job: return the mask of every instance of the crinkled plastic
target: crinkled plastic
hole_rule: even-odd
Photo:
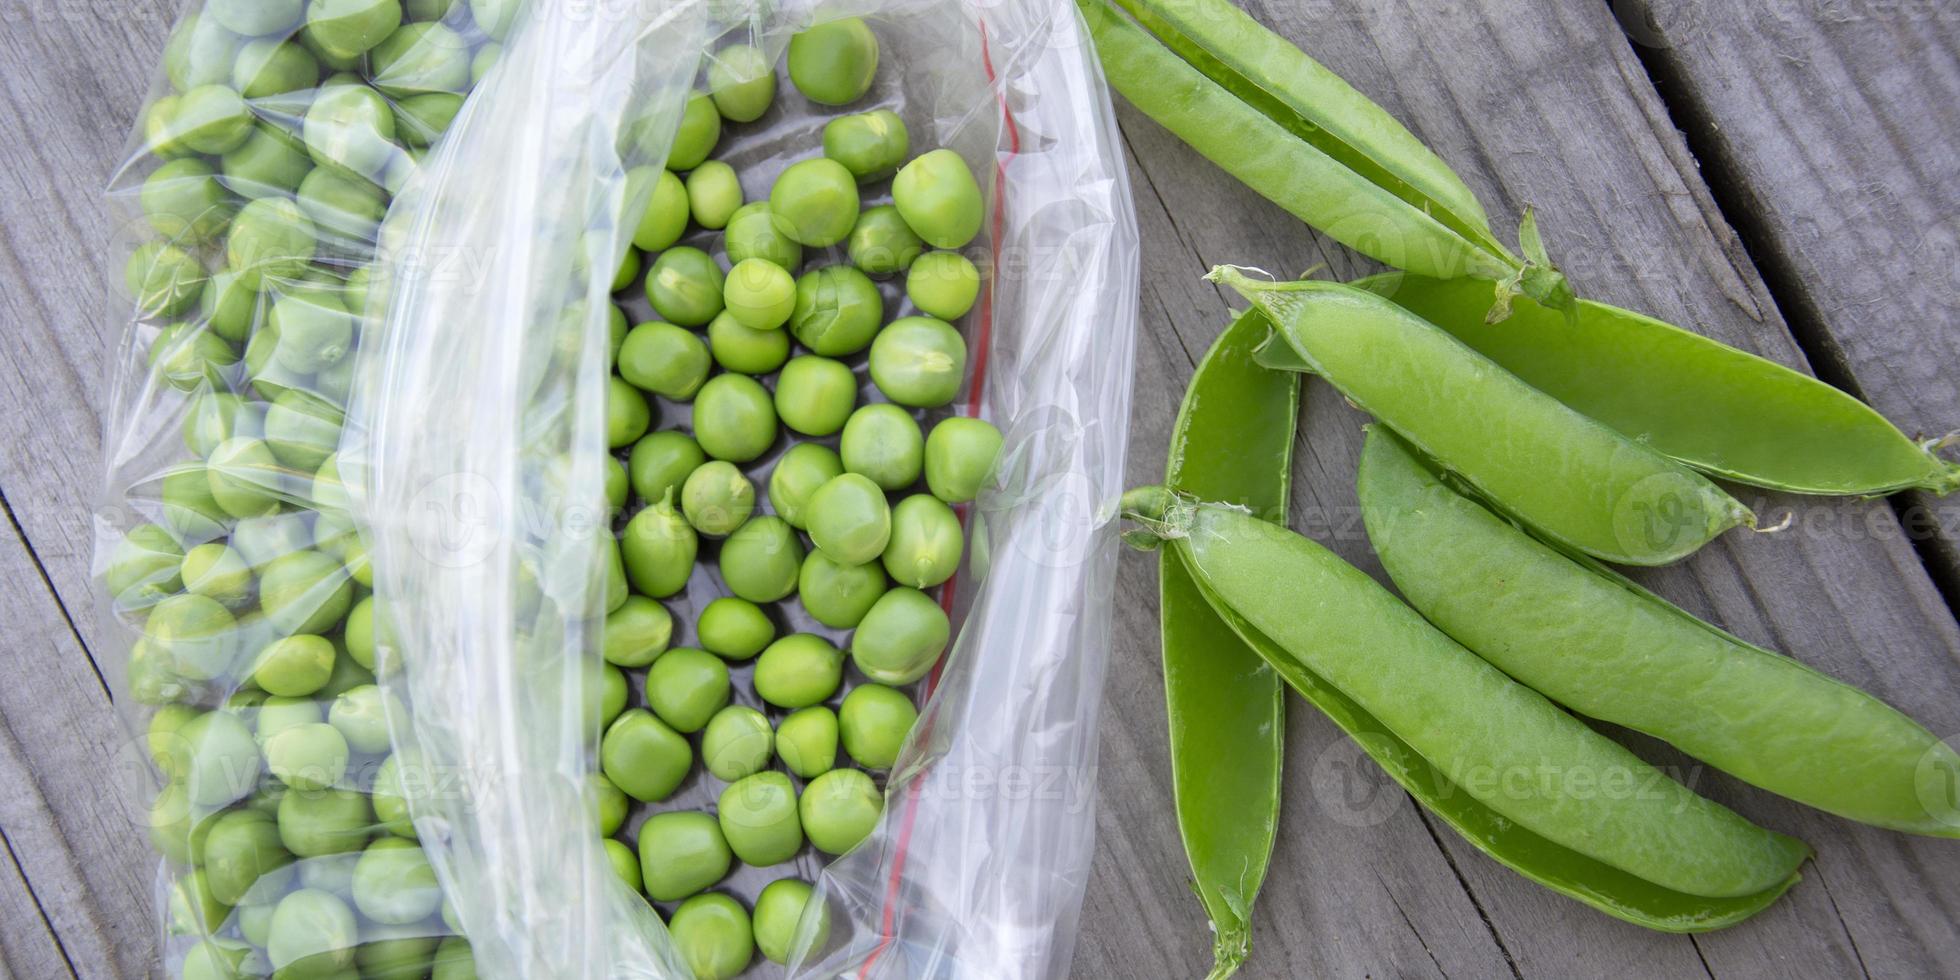
[[[892,107],[906,120],[915,152],[944,145],[961,153],[986,190],[988,222],[966,252],[987,274],[979,307],[959,324],[970,351],[968,384],[951,411],[993,420],[1006,435],[993,487],[962,513],[970,535],[967,562],[939,598],[955,614],[953,649],[918,691],[924,708],[887,780],[884,817],[864,844],[827,866],[809,848],[791,867],[743,868],[718,887],[749,901],[763,882],[788,874],[818,880],[793,976],[1058,976],[1066,972],[1091,856],[1097,714],[1115,560],[1113,502],[1121,490],[1136,300],[1136,231],[1109,101],[1072,4],[1064,0],[961,0],[762,5],[735,1],[541,2],[499,18],[503,4],[458,1],[443,14],[473,58],[498,34],[502,52],[432,147],[420,153],[372,139],[366,98],[307,91],[249,100],[262,127],[286,122],[334,171],[361,169],[393,193],[385,221],[353,223],[313,262],[268,278],[266,297],[332,295],[354,315],[343,356],[310,375],[286,370],[286,358],[245,355],[238,365],[143,361],[160,324],[176,316],[214,334],[211,318],[179,313],[150,317],[120,288],[111,309],[133,323],[115,377],[98,571],[109,573],[126,531],[146,518],[182,543],[201,535],[235,542],[246,524],[254,559],[317,552],[338,559],[323,578],[369,609],[390,745],[351,754],[346,782],[369,788],[383,760],[393,759],[414,828],[446,897],[442,911],[361,941],[401,938],[403,950],[460,928],[483,976],[686,977],[654,910],[618,882],[594,832],[587,775],[596,768],[603,617],[615,520],[599,493],[607,460],[608,305],[615,272],[644,201],[628,201],[627,170],[659,164],[704,60],[731,42],[754,44],[779,63],[790,36],[809,23],[861,13],[871,21],[883,49],[879,78],[870,95],[845,111]],[[103,615],[132,638],[130,701],[208,706],[250,689],[251,666],[274,633],[238,599],[242,621],[209,641],[141,638],[167,580],[104,598]],[[165,430],[187,414],[205,420],[196,430],[264,432],[262,403],[305,390],[343,413],[338,431],[301,424],[268,463],[240,446],[221,456],[220,484],[280,501],[279,514],[243,518],[173,505],[167,514],[157,483],[185,456]],[[812,111],[784,80],[777,103],[760,121],[727,128],[715,154],[739,171],[752,197],[792,161],[816,155],[830,110]],[[263,956],[250,942],[264,914],[296,884],[356,898],[346,876],[351,856],[309,858],[268,893],[209,924],[226,956]],[[141,233],[124,236],[123,253],[162,229],[140,227],[141,136],[110,195]],[[667,603],[681,631],[722,590],[709,565]],[[268,302],[246,311],[236,348],[257,343],[277,352],[281,337]],[[319,628],[335,645],[336,685],[363,680],[351,668],[345,614]],[[710,805],[720,785],[704,773],[661,807]],[[227,253],[224,233],[192,250],[211,269],[260,259]],[[164,907],[194,879],[187,864],[166,865]],[[792,609],[777,614],[791,628],[848,640]],[[401,87],[380,93],[397,116],[422,92]],[[178,51],[210,44],[187,16]],[[276,793],[256,783],[231,810]],[[362,102],[303,120],[322,101]],[[695,233],[685,241],[714,251],[718,233]],[[172,939],[167,966],[198,938]]]

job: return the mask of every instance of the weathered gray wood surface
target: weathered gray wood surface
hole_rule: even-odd
[[[1254,11],[1404,119],[1464,174],[1502,224],[1535,203],[1549,244],[1585,294],[1659,315],[1796,366],[1815,356],[1828,379],[1849,381],[1907,428],[1960,425],[1955,290],[1956,18],[1844,19],[1795,3],[1774,31],[1722,5],[1656,3],[1647,50],[1630,43],[1613,16],[1643,14],[1635,3],[1264,1]],[[0,293],[9,337],[0,378],[0,493],[12,522],[0,531],[1,643],[13,668],[0,696],[0,836],[9,858],[0,888],[4,967],[20,977],[143,975],[153,933],[145,848],[106,775],[121,748],[89,650],[88,511],[97,481],[101,360],[111,329],[96,318],[103,238],[97,191],[117,157],[170,16],[165,3],[49,6],[0,22],[8,70],[0,247],[12,285]],[[1808,839],[1820,855],[1785,902],[1747,925],[1702,938],[1656,936],[1603,918],[1501,870],[1397,793],[1320,716],[1293,702],[1284,829],[1258,915],[1252,976],[1960,975],[1960,846],[1873,831],[1800,810],[1701,769],[1683,771],[1757,821]],[[1685,565],[1646,579],[1697,613],[1881,694],[1944,734],[1960,732],[1960,630],[1888,506],[1756,495],[1750,499],[1769,518],[1792,509],[1803,519],[1784,535],[1733,535]],[[1154,632],[1154,563],[1142,555],[1124,561],[1100,773],[1099,850],[1075,960],[1078,976],[1201,975],[1210,941],[1189,891],[1172,813]],[[1236,185],[1147,120],[1122,106],[1144,244],[1145,284],[1130,468],[1136,482],[1155,481],[1182,383],[1226,316],[1227,299],[1197,278],[1208,265],[1235,261],[1293,274],[1321,262],[1343,279],[1367,266]],[[1374,571],[1351,491],[1361,415],[1312,385],[1296,457],[1295,526]],[[1720,159],[1712,191],[1676,124]]]

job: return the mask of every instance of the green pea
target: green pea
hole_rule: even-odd
[[[874,604],[857,627],[851,642],[851,656],[861,673],[875,681],[894,686],[912,683],[928,674],[938,661],[950,637],[950,620],[938,603],[918,590],[902,586],[891,589]]]
[[[645,199],[645,209],[638,220],[633,237],[633,245],[650,252],[658,252],[674,246],[686,231],[689,218],[689,200],[687,190],[681,179],[670,170],[654,167],[640,167],[628,172],[626,198],[629,203]]]
[[[975,499],[991,474],[1002,446],[1002,434],[992,424],[980,419],[953,417],[940,421],[926,438],[924,449],[924,469],[927,485],[935,496],[948,503],[963,503]]]
[[[726,980],[743,973],[753,958],[755,948],[749,916],[740,903],[725,894],[709,893],[696,896],[679,905],[668,925],[674,948],[692,975],[700,980]]]
[[[149,840],[153,848],[168,861],[180,865],[192,865],[193,851],[202,848],[202,836],[207,833],[212,823],[209,818],[193,822],[193,808],[184,785],[180,780],[168,783],[159,790],[147,814]],[[197,807],[195,812],[202,813],[208,808]]]
[[[876,559],[885,549],[891,534],[891,512],[883,491],[870,479],[856,473],[846,473],[827,482],[810,498],[808,529],[814,544],[824,554],[842,565],[860,565]]]
[[[806,611],[821,624],[838,629],[849,629],[857,625],[890,584],[880,562],[868,562],[857,565],[842,565],[821,551],[812,551],[805,559],[799,575],[798,595]]]
[[[712,152],[721,135],[721,116],[710,96],[704,93],[694,93],[687,101],[666,160],[667,170],[678,172],[690,171],[707,159]]]
[[[614,872],[632,891],[638,892],[644,887],[638,857],[631,847],[620,841],[612,839],[601,840],[601,845]]]
[[[434,870],[421,847],[412,842],[394,836],[374,841],[363,853],[353,869],[352,894],[356,907],[370,921],[390,925],[403,925],[423,920],[436,913],[442,902],[442,893]]]
[[[712,230],[720,230],[726,227],[736,211],[743,205],[743,192],[736,172],[729,164],[719,161],[706,161],[690,172],[685,182],[689,213],[697,225]]]
[[[805,517],[808,500],[827,481],[843,473],[842,461],[835,451],[818,443],[806,442],[794,445],[777,460],[771,472],[768,485],[768,500],[775,513],[792,526],[801,529],[806,527]]]
[[[610,548],[604,548],[606,561],[605,610],[608,615],[622,606],[629,595],[629,582],[623,553],[624,549],[620,541],[615,540]]]
[[[719,459],[698,467],[688,478],[681,493],[683,512],[692,526],[702,534],[719,537],[731,533],[747,521],[754,509],[755,493],[752,483],[732,464]]]
[[[317,42],[329,52],[345,57],[357,56],[372,49],[397,29],[402,19],[402,8],[398,0],[310,0],[307,13],[307,27]]]
[[[455,31],[439,23],[413,23],[403,25],[384,38],[369,54],[369,75],[374,86],[387,95],[404,100],[431,95],[453,96],[470,88],[471,46]]]
[[[864,113],[839,117],[826,124],[823,133],[823,151],[825,156],[845,166],[861,184],[885,179],[894,175],[909,153],[909,135],[903,120],[890,109],[879,109]]]
[[[209,938],[200,941],[186,953],[180,973],[183,980],[231,980],[236,977],[264,975],[271,971],[270,963],[253,948],[252,944],[229,939]],[[241,915],[250,910],[240,910]]]
[[[280,394],[266,411],[264,417],[265,444],[278,460],[300,471],[317,472],[338,447],[344,420],[342,411],[326,400],[302,390],[292,390]]]
[[[787,64],[790,81],[804,96],[819,104],[837,106],[855,101],[868,91],[876,74],[879,50],[877,38],[861,18],[851,17],[818,24],[793,36],[788,48]]]
[[[603,734],[600,753],[602,771],[617,787],[631,797],[642,802],[658,802],[670,796],[686,778],[693,764],[693,753],[687,739],[647,710],[638,708],[625,711]],[[644,849],[646,837],[643,831],[641,839]]]
[[[277,820],[282,844],[295,855],[306,858],[353,852],[363,847],[370,836],[374,815],[367,796],[352,790],[337,788],[314,790],[289,789],[277,805]]]
[[[478,980],[472,949],[467,939],[461,936],[450,936],[442,940],[438,947],[430,980]]]
[[[504,41],[522,8],[521,0],[468,0],[472,21],[489,37],[497,41]]]
[[[168,38],[163,53],[164,71],[173,88],[181,92],[204,85],[226,81],[232,60],[244,39],[238,35],[254,36],[262,32],[237,30],[228,26],[228,19],[213,15],[202,16],[195,12],[188,14]],[[297,11],[297,0],[282,0],[274,7],[291,6]]]
[[[481,83],[502,56],[503,46],[497,43],[487,43],[478,49],[471,62],[471,81],[473,86]]]
[[[836,265],[814,270],[798,278],[796,304],[788,328],[799,342],[818,355],[839,358],[857,353],[870,345],[884,322],[884,301],[876,285],[862,272],[852,266]]]
[[[295,202],[281,197],[267,197],[247,202],[233,219],[226,246],[226,261],[243,286],[258,290],[265,278],[291,279],[303,272],[315,254],[317,235],[314,224]]]
[[[730,870],[732,855],[716,819],[707,813],[696,811],[669,811],[651,814],[639,828],[638,837],[641,871],[647,895],[655,901],[676,901],[690,897],[720,881]]]
[[[699,249],[687,246],[678,246],[663,251],[649,269],[646,281],[647,298],[659,315],[668,322],[689,327],[697,327],[709,322],[723,310],[724,275],[712,257]]]
[[[395,142],[394,110],[383,97],[372,89],[360,84],[324,86],[307,110],[302,125],[302,135],[310,154],[318,164],[344,170],[371,179],[377,179],[403,151]]]
[[[274,559],[265,566],[260,582],[261,608],[274,626],[288,633],[325,633],[341,621],[352,604],[352,586],[346,568],[338,561],[317,551],[301,550]]]
[[[890,540],[882,556],[883,565],[896,582],[919,589],[931,588],[948,581],[958,569],[963,551],[963,531],[959,519],[948,505],[932,495],[916,494],[903,499],[892,511]]]
[[[702,611],[697,624],[696,633],[702,647],[728,660],[738,661],[752,659],[775,638],[775,625],[761,608],[748,600],[732,597],[721,597],[710,602]]]
[[[763,52],[748,44],[735,44],[711,54],[707,74],[710,95],[720,115],[731,122],[750,122],[760,117],[769,108],[775,96],[776,84],[773,66]]]
[[[206,391],[193,399],[182,426],[184,441],[192,453],[200,457],[208,457],[217,444],[235,436],[249,437],[263,434],[263,415],[260,405],[225,391]]]
[[[618,371],[623,378],[638,388],[675,401],[685,401],[693,398],[707,378],[711,364],[708,348],[695,333],[667,323],[652,321],[637,325],[627,334],[619,350]]]
[[[729,273],[723,287],[723,302],[728,313],[745,326],[758,330],[774,330],[787,323],[795,307],[795,282],[788,272],[766,259],[749,258],[736,263]]]
[[[954,151],[942,148],[925,153],[900,168],[893,181],[892,190],[894,204],[909,226],[927,243],[939,249],[958,249],[972,241],[981,228],[984,210],[981,190],[966,162]]]
[[[205,270],[193,255],[175,246],[159,242],[150,242],[138,247],[131,255],[125,267],[125,287],[138,312],[145,316],[174,316],[187,310],[200,297],[205,279]]]
[[[785,169],[771,188],[769,199],[770,213],[781,217],[787,235],[802,245],[810,247],[825,247],[844,241],[856,222],[859,210],[859,197],[854,177],[840,164],[825,157],[797,162]]]
[[[608,456],[605,461],[604,479],[604,490],[608,505],[614,512],[624,507],[627,501],[629,490],[629,477],[624,463],[614,456]]]
[[[752,517],[724,541],[719,556],[719,569],[725,585],[738,597],[757,603],[776,601],[794,593],[804,550],[795,530],[773,514]]]
[[[613,664],[604,664],[601,671],[601,683],[599,729],[607,727],[623,712],[630,693],[630,689],[623,671]]]
[[[398,137],[409,147],[423,149],[432,146],[453,122],[463,106],[463,96],[448,92],[425,92],[407,96],[395,102],[394,107]]]
[[[370,927],[364,931],[362,944],[357,948],[355,958],[360,975],[367,980],[425,980],[429,975],[434,955],[439,945],[439,937],[423,934],[427,928],[418,924],[387,927]]]
[[[163,328],[151,351],[158,375],[175,389],[188,392],[203,390],[220,391],[226,386],[226,370],[238,360],[237,351],[220,337],[197,324],[187,323]]]
[[[372,672],[362,667],[350,656],[342,655],[337,651],[334,674],[330,677],[327,683],[314,697],[322,699],[332,699],[357,688],[375,683],[375,678]]]
[[[403,0],[404,14],[405,18],[412,21],[441,21],[447,18],[459,0]]]
[[[411,749],[389,755],[376,770],[370,802],[377,820],[386,831],[398,837],[413,839],[418,835],[412,821],[411,798],[424,797],[433,789],[428,763]]]
[[[917,719],[918,713],[911,699],[901,691],[876,683],[859,685],[846,695],[839,710],[841,740],[846,753],[865,769],[889,769],[896,761],[899,751]]]
[[[350,747],[360,752],[379,753],[387,751],[391,747],[386,718],[391,714],[399,717],[406,711],[396,696],[372,683],[365,683],[341,692],[334,700],[328,712],[329,723],[344,735]]]
[[[883,277],[905,271],[924,251],[923,243],[891,204],[866,209],[859,217],[849,236],[847,250],[853,265],[869,275]]]
[[[292,892],[279,901],[272,916],[268,936],[267,953],[279,976],[304,977],[327,977],[352,966],[359,933],[354,914],[341,899],[326,891],[307,888]]]
[[[300,884],[304,887],[331,893],[346,900],[351,900],[353,873],[360,856],[355,850],[298,862]]]
[[[803,255],[801,244],[790,236],[788,220],[772,211],[767,199],[741,205],[730,218],[724,234],[724,246],[731,263],[739,263],[751,258],[763,259],[793,273],[800,267]]]
[[[778,757],[790,772],[804,779],[811,779],[834,768],[839,745],[839,728],[837,716],[829,707],[818,704],[793,711],[779,724],[775,736],[775,749]]]
[[[605,775],[595,772],[588,774],[588,795],[593,799],[597,817],[597,830],[602,837],[609,837],[617,833],[628,816],[629,804],[626,794]]]
[[[689,734],[700,731],[729,701],[731,688],[727,664],[720,658],[701,650],[683,647],[673,649],[653,663],[647,674],[646,688],[649,705],[656,715],[676,731]]]
[[[869,363],[871,376],[878,389],[895,403],[912,407],[935,408],[952,403],[964,380],[966,346],[958,331],[944,322],[928,317],[904,317],[887,326],[872,343]]]
[[[166,162],[145,179],[140,191],[140,202],[146,218],[152,227],[167,239],[198,243],[212,240],[227,227],[236,209],[209,164],[195,157]]]
[[[372,240],[387,209],[386,191],[364,178],[324,167],[317,167],[301,181],[295,199],[321,231],[337,244],[356,246]]]
[[[232,530],[231,545],[255,571],[262,573],[274,560],[286,554],[307,548],[311,541],[305,513],[285,513],[240,520]]]
[[[645,434],[652,421],[652,410],[641,391],[620,377],[610,376],[609,381],[607,409],[608,444],[610,448],[617,449],[633,444]]]
[[[718,800],[718,820],[724,836],[734,855],[750,866],[765,867],[791,860],[803,846],[803,836],[798,813],[797,794],[788,777],[780,772],[766,771],[740,778],[724,789]]]
[[[699,545],[697,533],[668,498],[664,498],[641,510],[631,519],[624,530],[620,548],[627,574],[635,590],[656,599],[671,596],[684,588],[691,574]]]
[[[206,883],[206,873],[201,868],[172,882],[167,903],[168,934],[195,935],[212,935],[222,928],[231,911],[229,907],[212,896]]]
[[[207,680],[222,676],[228,669],[233,656],[231,637],[237,622],[222,604],[202,595],[175,595],[158,602],[151,610],[144,626],[144,637],[167,657],[172,670],[186,679]]]
[[[176,107],[175,137],[185,146],[202,154],[218,155],[236,148],[252,134],[254,118],[249,107],[235,90],[224,84],[209,84],[193,88],[183,94]]]
[[[322,704],[308,696],[290,697],[274,695],[267,697],[257,708],[254,724],[255,738],[263,750],[272,738],[285,730],[302,725],[322,723],[326,719]]]
[[[756,899],[753,918],[755,941],[760,952],[772,962],[786,965],[798,946],[796,942],[799,925],[814,892],[810,884],[799,879],[782,878],[764,887]],[[815,938],[809,945],[810,949],[821,945],[828,930],[828,918],[820,906]]]
[[[920,311],[942,320],[953,321],[965,315],[972,307],[978,296],[981,276],[973,263],[956,251],[931,251],[919,256],[913,263],[906,279],[906,295]]]
[[[147,106],[143,113],[141,124],[144,146],[157,158],[165,161],[193,156],[194,152],[182,144],[177,135],[178,126],[177,112],[182,100],[177,95],[162,95]]]
[[[184,586],[181,570],[186,554],[173,535],[163,527],[145,523],[131,528],[114,550],[104,574],[104,585],[120,606],[130,609],[146,608],[180,591]]]
[[[677,496],[687,476],[706,461],[706,456],[694,438],[682,431],[668,430],[648,434],[635,443],[627,463],[627,470],[634,494],[646,501],[653,502],[667,498],[671,493]]]
[[[310,374],[328,367],[344,358],[353,345],[354,320],[339,299],[321,290],[279,296],[272,304],[269,321],[278,338],[272,356],[282,368],[296,374]]]
[[[777,414],[788,427],[802,434],[821,437],[834,434],[842,428],[856,406],[857,380],[847,364],[815,355],[805,355],[791,360],[784,366],[777,382],[774,398]]]
[[[737,705],[724,707],[709,722],[703,733],[701,757],[707,770],[717,778],[731,783],[759,772],[766,768],[774,751],[774,735],[768,719],[760,712],[752,708]]]
[[[630,596],[622,605],[607,616],[602,646],[603,656],[608,663],[625,667],[640,668],[651,664],[665,652],[672,637],[673,623],[671,614],[660,602],[642,596]]]
[[[332,674],[336,652],[331,642],[318,635],[295,635],[276,639],[260,652],[253,668],[252,681],[269,694],[285,697],[301,697],[318,691]]]
[[[799,803],[800,816],[809,841],[819,850],[832,855],[840,855],[850,850],[871,833],[882,811],[883,800],[870,776],[856,769],[834,769],[815,778],[806,786]]]
[[[769,703],[783,708],[798,709],[821,703],[834,694],[842,680],[843,654],[823,637],[800,632],[777,640],[765,649],[756,662],[752,681],[759,696]]]
[[[751,375],[766,374],[782,366],[788,358],[791,344],[789,337],[783,329],[758,330],[745,326],[725,311],[716,317],[708,326],[708,340],[710,351],[716,362],[728,371]]]
[[[294,192],[314,165],[302,142],[275,123],[260,122],[241,145],[222,155],[219,168],[228,189],[247,198],[256,199]]]
[[[179,731],[184,724],[202,713],[190,704],[165,704],[157,708],[146,728],[145,743],[151,757],[160,772],[172,781],[184,776],[188,761],[182,750],[184,746]]]
[[[262,440],[246,437],[235,437],[222,442],[213,449],[203,473],[207,481],[206,496],[223,514],[242,518],[263,517],[278,512],[289,472],[279,464],[271,451]],[[207,514],[199,505],[204,501],[195,498],[194,490],[179,479],[179,505]]]
[[[693,420],[696,436],[703,449],[711,458],[736,462],[748,462],[762,456],[776,440],[777,418],[770,393],[752,378],[739,374],[723,374],[710,379],[698,392],[693,410]]]
[[[859,408],[845,424],[840,442],[840,457],[846,471],[865,476],[881,489],[897,491],[916,483],[923,467],[924,439],[918,424],[908,412],[896,405],[875,403]]]
[[[295,858],[280,844],[276,822],[265,814],[250,810],[235,810],[220,814],[211,823],[202,848],[206,884],[214,898],[228,905],[236,905],[250,896],[255,902],[264,902],[285,889],[292,876],[289,866]]]
[[[249,41],[240,48],[231,72],[231,85],[247,99],[260,99],[314,87],[319,78],[319,65],[315,58],[301,45],[275,36]]]

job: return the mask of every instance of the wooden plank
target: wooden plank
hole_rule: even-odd
[[[1953,207],[1960,166],[1953,135],[1960,130],[1960,22],[1949,4],[1854,4],[1832,9],[1807,5],[1692,4],[1633,0],[1618,5],[1639,53],[1660,81],[1676,122],[1683,127],[1726,214],[1737,223],[1779,306],[1824,378],[1860,395],[1911,434],[1933,437],[1960,429],[1960,386],[1953,382],[1960,356],[1960,222]],[[1950,604],[1960,608],[1960,497],[1914,493],[1901,497],[1909,528],[1918,527]]]
[[[0,978],[75,976],[73,967],[23,875],[22,870],[4,833],[0,834],[0,888],[0,921],[6,922],[6,928],[0,931]]]
[[[147,798],[140,779],[142,747],[124,731],[105,691],[13,525],[0,525],[0,604],[14,613],[0,621],[0,648],[9,651],[10,681],[0,687],[0,784],[10,788],[0,799],[0,828],[25,883],[77,972],[85,977],[144,976],[155,946],[156,917],[152,909],[151,876],[156,863],[145,836]]]
[[[1452,5],[1444,17],[1425,5],[1386,1],[1354,5],[1248,4],[1258,15],[1398,114],[1459,168],[1502,224],[1514,223],[1525,201],[1536,203],[1550,245],[1584,294],[1660,315],[1797,367],[1805,360],[1697,170],[1607,6],[1495,1]],[[1483,930],[1411,912],[1426,934],[1454,937],[1454,949],[1495,947],[1511,969],[1449,971],[1530,975],[1949,973],[1960,967],[1960,936],[1952,925],[1960,860],[1950,846],[1849,825],[1773,799],[1711,772],[1685,769],[1696,785],[1764,824],[1800,834],[1820,849],[1807,881],[1773,911],[1737,929],[1696,938],[1653,935],[1594,914],[1508,873],[1439,827],[1435,834]],[[1960,634],[1889,509],[1881,505],[1754,495],[1765,515],[1803,508],[1796,533],[1731,536],[1684,565],[1642,578],[1699,614],[1884,695],[1940,732],[1960,731],[1953,666],[1960,657]],[[1142,179],[1136,181],[1142,211],[1152,187],[1169,203],[1165,227],[1145,227],[1145,361],[1199,351],[1226,321],[1228,303],[1195,278],[1212,262],[1244,262],[1287,275],[1324,260],[1338,278],[1367,268],[1236,185],[1127,107],[1120,111]],[[1407,956],[1333,928],[1322,905],[1367,900],[1340,879],[1300,882],[1301,867],[1276,869],[1260,909],[1252,976],[1292,976],[1303,965],[1270,949],[1337,951],[1351,958],[1328,971],[1344,975],[1417,972]],[[1311,387],[1298,464],[1294,525],[1378,574],[1357,523],[1351,486],[1362,418],[1321,385]],[[1124,676],[1155,667],[1139,652],[1113,668],[1104,765],[1163,724],[1160,691]],[[1132,445],[1137,483],[1154,480],[1180,375],[1141,366]],[[1296,715],[1283,850],[1334,851],[1340,824],[1291,796],[1322,720]],[[1114,975],[1138,949],[1162,950],[1179,918],[1125,927],[1091,903],[1084,930],[1123,929],[1078,955],[1078,968]],[[1185,907],[1173,964],[1197,966],[1206,945],[1195,904],[1181,893],[1182,866],[1148,869],[1161,892],[1153,904]],[[1348,843],[1357,860],[1409,862],[1414,843],[1390,826]],[[1161,809],[1167,786],[1139,779],[1126,765],[1105,791],[1127,800],[1140,785]],[[1176,838],[1162,816],[1149,847],[1107,842],[1104,849],[1141,861]],[[1124,647],[1150,651],[1155,636],[1150,626],[1121,633]],[[1143,585],[1130,584],[1127,609],[1147,607]],[[1655,749],[1648,756],[1665,765],[1680,757]],[[1130,750],[1145,768],[1163,760]],[[1113,832],[1137,835],[1135,821]]]

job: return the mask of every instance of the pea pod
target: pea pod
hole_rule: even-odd
[[[1269,316],[1298,366],[1326,379],[1351,400],[1469,482],[1496,505],[1561,545],[1605,560],[1634,565],[1658,565],[1682,558],[1730,527],[1755,520],[1748,509],[1700,475],[1538,391],[1434,325],[1371,292],[1336,283],[1313,281],[1275,283],[1254,280],[1229,267],[1218,267],[1209,277],[1230,285]]]
[[[1960,465],[1938,457],[1934,442],[1911,439],[1861,401],[1810,376],[1651,317],[1601,303],[1582,301],[1567,316],[1522,298],[1502,326],[1486,325],[1483,318],[1494,297],[1490,284],[1389,273],[1357,281],[1353,285],[1380,294],[1438,326],[1547,394],[1639,441],[1704,472],[1751,485],[1800,493],[1880,494],[1913,487],[1944,494],[1960,488]]]
[[[1521,232],[1530,260],[1518,259],[1494,237],[1482,207],[1456,174],[1394,118],[1335,74],[1225,0],[1078,0],[1109,82],[1130,102],[1247,186],[1347,246],[1394,267],[1442,278],[1468,276],[1503,282],[1505,296],[1516,290],[1559,306],[1571,301],[1570,287],[1544,257],[1530,222]]]
[[[1373,426],[1362,455],[1358,488],[1370,539],[1399,590],[1429,621],[1512,677],[1574,711],[1653,735],[1710,764],[1771,792],[1855,820],[1913,833],[1960,838],[1960,814],[1948,800],[1949,787],[1960,784],[1960,757],[1919,724],[1881,701],[1787,657],[1744,643],[1614,574],[1586,566],[1537,541],[1480,505],[1456,493],[1391,433]]]
[[[1800,841],[1760,828],[1680,785],[1443,635],[1370,578],[1318,545],[1235,508],[1149,488],[1126,496],[1126,510],[1184,561],[1212,608],[1297,691],[1336,722],[1408,792],[1482,851],[1540,884],[1627,921],[1662,931],[1699,931],[1731,925],[1765,908],[1794,883],[1808,850]]]
[[[1160,605],[1163,661],[1177,817],[1198,896],[1210,917],[1214,939],[1214,979],[1232,975],[1250,952],[1251,911],[1263,881],[1276,834],[1285,728],[1283,688],[1279,676],[1212,611],[1179,556],[1167,551],[1160,562]],[[1284,522],[1300,385],[1296,375],[1259,368],[1252,355],[1272,329],[1263,315],[1248,311],[1224,331],[1196,369],[1173,430],[1166,479],[1171,487],[1210,498],[1235,501],[1272,520]]]

